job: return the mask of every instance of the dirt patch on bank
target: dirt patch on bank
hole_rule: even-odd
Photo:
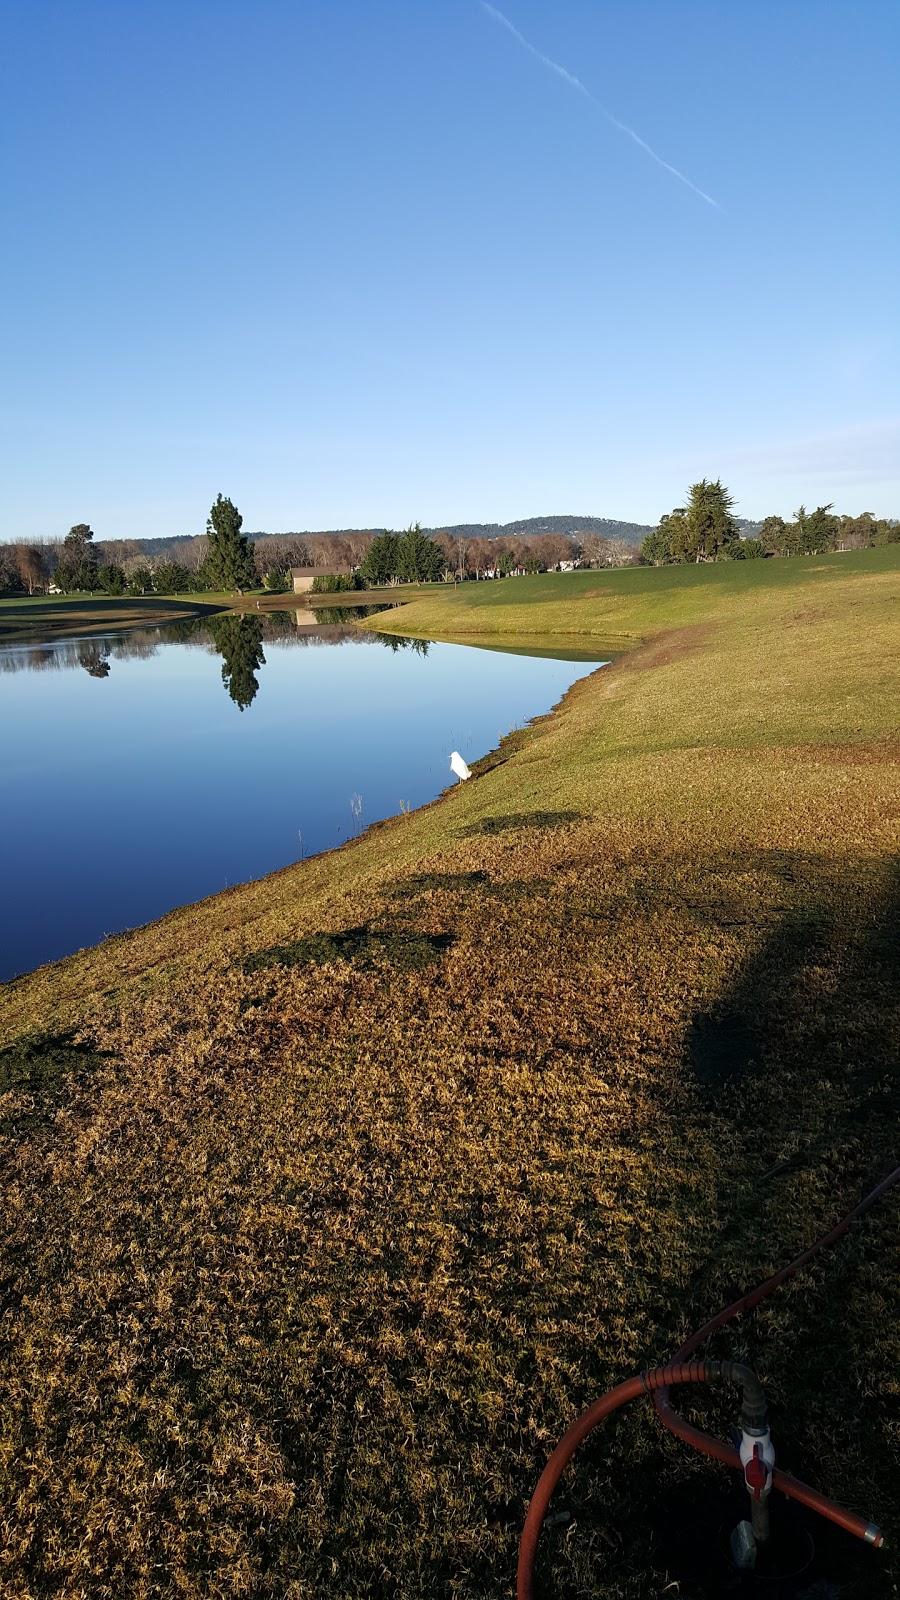
[[[668,665],[700,648],[708,639],[713,631],[713,623],[704,623],[668,630],[657,635],[616,661],[614,666],[621,671],[650,669]]]

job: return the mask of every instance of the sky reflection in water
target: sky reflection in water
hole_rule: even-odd
[[[0,693],[4,738],[0,855],[4,908],[0,938],[0,978],[4,979],[183,904],[340,843],[369,823],[431,799],[450,783],[449,753],[457,748],[471,764],[506,732],[551,707],[572,683],[596,665],[357,632],[343,609],[303,613],[236,617],[0,648]]]

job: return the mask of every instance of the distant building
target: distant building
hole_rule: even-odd
[[[315,577],[333,576],[349,576],[350,572],[349,566],[300,566],[290,568],[290,575],[294,594],[308,593],[311,589]]]

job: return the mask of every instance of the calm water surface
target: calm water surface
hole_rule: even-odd
[[[494,746],[506,731],[549,709],[596,662],[564,660],[355,633],[342,612],[322,628],[322,613],[299,612],[189,624],[0,648],[3,769],[0,779],[0,978],[4,979],[202,897],[340,843],[370,823],[431,799],[450,783],[449,753],[457,748],[470,763]]]

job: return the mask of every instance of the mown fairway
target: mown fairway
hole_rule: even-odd
[[[551,1446],[574,1415],[615,1380],[669,1355],[692,1327],[797,1251],[897,1162],[898,709],[898,550],[855,555],[487,583],[422,600],[377,626],[432,636],[588,634],[629,646],[613,665],[578,684],[555,715],[509,740],[472,781],[423,812],[382,825],[347,848],[186,910],[0,990],[0,1144],[4,1171],[0,1591],[5,1596],[499,1597],[511,1593],[521,1513]],[[768,1385],[781,1464],[884,1525],[891,1547],[878,1554],[835,1538],[831,1568],[864,1596],[892,1596],[900,1579],[900,1255],[897,1195],[710,1353],[753,1360]],[[661,1593],[673,1573],[668,1531],[675,1516],[714,1531],[744,1512],[732,1480],[658,1430],[648,1406],[636,1406],[586,1450],[562,1497],[576,1523],[544,1534],[544,1593],[615,1600]],[[720,1434],[734,1418],[726,1399],[695,1409]]]

